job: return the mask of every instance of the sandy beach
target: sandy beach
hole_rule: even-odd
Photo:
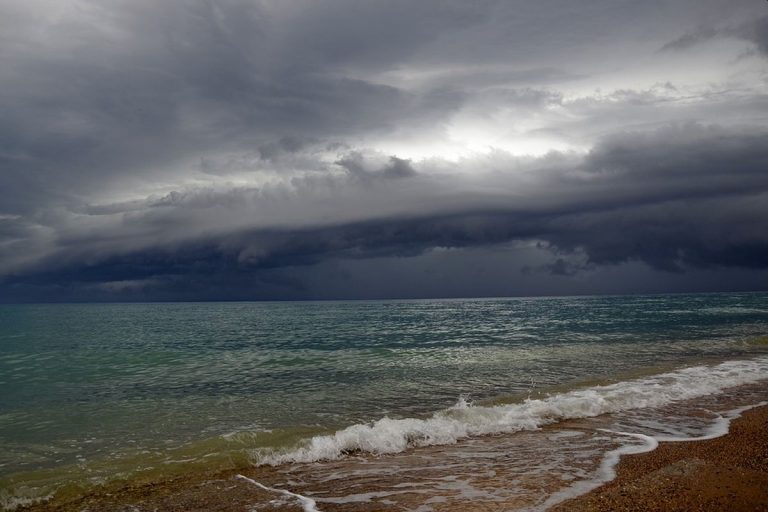
[[[617,470],[617,478],[587,494],[562,503],[551,509],[557,512],[574,511],[755,511],[768,510],[768,406],[748,411],[732,423],[728,435],[705,441],[662,443],[653,452],[622,457]],[[160,483],[134,483],[127,487],[107,489],[83,496],[60,499],[20,509],[31,512],[56,511],[199,511],[244,512],[256,509],[289,511],[303,509],[300,501],[275,489],[263,489],[229,471],[213,474],[201,474]],[[477,502],[477,507],[467,508],[467,504],[431,502],[429,508],[436,511],[460,510],[505,511],[518,505],[510,502]],[[364,503],[318,503],[317,508],[324,511],[380,510],[380,504]],[[270,473],[261,467],[240,472],[245,476],[269,485]],[[377,489],[376,482],[370,482],[368,490],[374,494]]]
[[[556,512],[575,511],[581,512],[592,511],[761,511],[768,510],[768,407],[761,407],[747,412],[732,423],[728,434],[712,440],[691,442],[661,443],[657,449],[648,453],[623,457],[619,465],[616,479],[585,495],[563,503],[551,509]]]

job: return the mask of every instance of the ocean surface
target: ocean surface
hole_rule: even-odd
[[[515,463],[493,471],[493,480],[517,467],[517,476],[505,475],[505,484],[487,484],[483,491],[493,499],[519,491],[521,508],[542,507],[610,478],[610,461],[620,452],[644,449],[652,439],[706,436],[721,431],[738,411],[768,399],[768,293],[729,293],[721,294],[400,301],[0,305],[0,507],[10,508],[57,493],[76,493],[118,480],[163,478],[185,472],[264,465],[275,468],[274,483],[282,472],[291,471],[294,483],[306,464],[315,464],[299,486],[305,495],[315,495],[318,509],[337,503],[396,503],[399,490],[377,496],[345,490],[340,482],[364,460],[368,471],[392,474],[391,467],[412,467],[420,457],[462,460],[465,466],[430,474],[429,481],[453,482],[444,496],[438,488],[422,492],[423,501],[409,496],[404,509],[439,510],[439,504],[479,495],[463,492],[480,484],[456,477],[464,472],[476,479],[494,465],[493,454],[515,453]],[[559,475],[556,481],[514,486],[510,481],[537,474]],[[541,427],[562,424],[560,430]]]

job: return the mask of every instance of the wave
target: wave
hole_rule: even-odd
[[[742,314],[746,315],[751,314],[768,314],[768,309],[750,307],[736,306],[732,306],[726,307],[712,307],[702,308],[698,310],[701,313],[714,315],[733,314]]]
[[[528,399],[521,403],[493,406],[475,406],[462,397],[454,407],[440,411],[425,419],[413,418],[396,419],[385,417],[372,423],[352,425],[331,435],[322,435],[311,438],[298,448],[285,452],[259,450],[253,453],[257,463],[271,465],[295,462],[309,462],[339,459],[351,453],[392,454],[414,447],[451,444],[468,437],[539,429],[543,426],[565,420],[591,417],[633,409],[664,406],[673,402],[714,394],[728,388],[768,379],[768,356],[749,360],[730,361],[710,366],[702,365],[618,383],[575,390],[541,399]]]

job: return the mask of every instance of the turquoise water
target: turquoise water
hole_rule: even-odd
[[[145,453],[177,458],[172,449],[208,440],[231,441],[239,432],[256,434],[261,444],[289,445],[301,438],[383,418],[420,418],[464,400],[507,401],[558,386],[566,389],[596,380],[618,381],[636,372],[660,371],[708,361],[749,358],[766,352],[765,344],[749,342],[768,334],[768,293],[690,295],[351,302],[1,305],[0,314],[0,476],[90,463]],[[219,445],[202,445],[201,451],[219,449]]]

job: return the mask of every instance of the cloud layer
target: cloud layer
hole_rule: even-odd
[[[542,7],[526,2],[205,2],[5,2],[0,10],[0,249],[0,300],[128,300],[313,298],[615,292],[768,287],[768,150],[765,31],[768,9],[753,2],[595,2]]]

